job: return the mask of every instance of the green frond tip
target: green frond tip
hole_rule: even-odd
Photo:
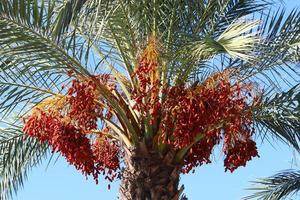
[[[255,29],[259,24],[260,22],[256,20],[257,21],[251,21],[239,20],[227,27],[227,29],[218,37],[217,41],[224,49],[224,51],[234,58],[239,58],[243,60],[250,61],[255,59],[254,51],[254,45],[258,43],[260,39]]]
[[[11,199],[17,191],[17,190],[23,186],[23,184],[27,177],[27,174],[31,169],[33,167],[40,163],[47,153],[48,148],[48,144],[40,144],[36,139],[28,138],[24,138],[24,136],[20,129],[16,127],[8,127],[10,128],[0,129],[0,200],[7,200]]]
[[[299,152],[300,152],[299,142],[300,140],[300,135],[299,131],[300,123],[299,97],[300,93],[300,84],[298,84],[293,87],[285,92],[279,93],[271,97],[267,98],[264,101],[260,109],[256,112],[255,116],[255,121],[267,129],[257,134],[263,137],[272,137],[277,139],[291,146]]]
[[[279,200],[295,194],[299,191],[300,187],[300,171],[292,170],[288,170],[279,173],[267,178],[262,178],[257,180],[257,181],[252,182],[255,184],[254,187],[248,189],[257,192],[255,193],[243,198],[245,200],[255,199],[264,200]]]

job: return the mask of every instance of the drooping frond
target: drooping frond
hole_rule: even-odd
[[[63,3],[57,3],[59,7],[55,8],[58,10],[57,18],[56,16],[55,20],[52,25],[52,37],[57,40],[59,42],[64,33],[67,32],[71,24],[75,22],[80,12],[87,0],[70,0],[68,1],[63,1]],[[51,2],[50,0],[49,3]]]
[[[270,11],[267,13],[262,15],[261,24],[258,29],[261,35],[262,41],[255,46],[256,58],[256,62],[252,63],[240,63],[241,75],[254,81],[261,77],[264,81],[265,87],[273,87],[277,89],[284,90],[284,87],[291,87],[299,77],[300,74],[298,68],[296,67],[299,60],[297,45],[300,39],[300,14],[298,10],[292,10],[289,14],[283,9],[276,11]]]
[[[44,35],[35,30],[35,29],[25,25],[5,16],[0,16],[1,38],[0,42],[1,52],[1,60],[5,60],[7,64],[3,66],[2,70],[6,70],[8,68],[12,66],[16,66],[22,69],[19,70],[26,72],[30,69],[33,71],[48,70],[56,70],[61,71],[69,69],[73,69],[82,73],[86,73],[86,71],[75,58],[73,58],[67,54],[67,52],[56,44],[49,38],[47,38],[51,36]],[[14,58],[12,62],[8,63],[8,60]]]
[[[300,172],[296,170],[287,170],[289,171],[284,171],[267,178],[262,178],[257,180],[252,183],[256,184],[251,188],[248,189],[255,192],[255,193],[244,198],[242,199],[247,200],[253,199],[264,200],[279,200],[284,199],[297,193],[300,189]]]
[[[298,84],[286,92],[280,93],[271,97],[266,99],[262,104],[262,105],[257,111],[254,117],[256,122],[262,126],[261,133],[257,133],[260,135],[264,138],[264,137],[273,136],[274,139],[278,139],[291,145],[299,151],[300,129],[300,103],[300,92],[299,94],[300,85]]]
[[[68,78],[64,75],[69,69],[84,74],[89,74],[88,70],[82,66],[81,62],[75,57],[71,56],[62,43],[58,43],[54,40],[59,36],[54,35],[53,28],[55,24],[55,19],[59,19],[55,15],[55,4],[51,1],[34,1],[30,3],[26,3],[22,0],[13,3],[9,1],[1,1],[0,6],[0,85],[2,97],[0,101],[1,118],[8,116],[13,112],[20,115],[25,107],[29,108],[37,102],[48,96],[60,92],[62,84],[67,84],[66,79]],[[61,39],[60,41],[67,41],[67,39]]]
[[[23,186],[24,181],[27,177],[27,173],[34,167],[39,164],[45,157],[47,153],[48,145],[44,143],[43,145],[35,139],[31,138],[25,137],[20,128],[16,126],[12,126],[0,130],[0,199],[4,200],[8,199],[13,196],[18,189]]]

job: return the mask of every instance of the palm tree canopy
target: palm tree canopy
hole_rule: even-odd
[[[75,102],[65,97],[74,95],[69,88],[92,87],[101,98],[100,103],[106,107],[94,107],[108,113],[112,112],[115,118],[104,117],[103,122],[114,132],[108,137],[110,141],[118,140],[128,149],[138,145],[141,138],[150,138],[156,141],[158,137],[156,124],[160,122],[160,118],[150,119],[147,112],[144,116],[142,111],[134,107],[137,98],[133,97],[142,84],[142,79],[138,76],[141,57],[149,64],[160,65],[153,71],[148,71],[151,76],[147,88],[149,99],[158,99],[162,103],[166,94],[161,93],[153,94],[153,88],[163,92],[163,87],[169,88],[183,86],[190,89],[196,88],[206,88],[212,77],[242,86],[249,84],[256,90],[257,102],[249,115],[256,136],[267,140],[274,139],[282,141],[299,151],[300,126],[299,93],[299,70],[297,66],[299,59],[300,29],[300,12],[296,9],[289,12],[271,7],[274,2],[265,0],[224,0],[208,1],[154,0],[149,1],[131,0],[4,0],[0,2],[0,103],[1,119],[0,140],[0,199],[7,199],[22,185],[28,171],[47,156],[50,142],[42,144],[37,137],[24,137],[24,132],[30,132],[30,127],[23,129],[24,125],[23,119],[31,115],[33,109],[47,110],[53,103],[60,112],[65,108],[57,102]],[[175,157],[179,160],[183,160],[193,146],[203,138],[203,134],[197,134],[189,145],[181,146],[178,142]],[[165,147],[163,143],[154,143],[159,151],[163,151]],[[109,87],[110,82],[105,75],[113,79],[115,90]],[[98,132],[92,127],[84,127],[85,131]],[[228,73],[227,78],[221,76]]]

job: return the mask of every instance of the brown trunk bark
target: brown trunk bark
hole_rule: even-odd
[[[141,142],[139,148],[134,149],[126,150],[125,155],[125,164],[126,166],[122,173],[122,180],[120,188],[120,198],[118,199],[125,200],[179,200],[183,190],[183,186],[178,190],[179,183],[180,167],[178,164],[174,164],[174,153],[171,151],[164,156],[160,155],[157,153],[148,151],[145,144]],[[186,199],[184,196],[180,199]]]

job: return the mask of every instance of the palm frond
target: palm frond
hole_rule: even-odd
[[[287,87],[290,87],[296,83],[300,74],[298,68],[294,65],[298,63],[299,58],[299,49],[297,45],[300,37],[299,27],[300,19],[300,12],[296,9],[289,12],[283,9],[275,9],[271,7],[268,11],[268,4],[262,5],[262,8],[266,8],[254,17],[250,16],[246,19],[250,20],[259,18],[256,16],[261,16],[259,19],[260,22],[258,26],[251,31],[249,36],[255,32],[259,34],[260,41],[255,43],[255,47],[247,55],[251,55],[252,58],[256,58],[251,62],[247,62],[243,59],[231,57],[225,54],[221,56],[227,61],[218,66],[222,65],[222,69],[231,68],[235,68],[239,74],[239,77],[243,80],[254,82],[260,82],[262,87],[272,87],[280,91]],[[212,67],[212,63],[209,59],[206,65],[199,65],[199,67],[195,66],[195,70],[192,72],[194,76],[201,75],[201,73],[210,71]],[[226,28],[222,28],[223,31],[229,28],[231,24],[227,24]],[[223,32],[218,32],[218,38]]]
[[[255,191],[257,192],[253,194],[243,198],[245,200],[255,199],[262,200],[277,200],[284,199],[289,196],[291,196],[297,193],[300,189],[300,171],[292,170],[288,170],[279,173],[267,178],[265,178],[257,179],[259,180],[252,182],[256,185],[249,189],[250,190]]]
[[[177,73],[177,77],[180,77],[180,81],[184,81],[196,70],[202,74],[203,72],[200,67],[202,62],[209,62],[214,59],[217,55],[223,54],[227,54],[230,58],[239,58],[240,60],[252,62],[255,56],[253,50],[255,46],[260,40],[256,33],[252,31],[257,27],[259,21],[251,21],[239,20],[228,26],[220,35],[216,40],[208,35],[202,38],[196,39],[186,45],[182,45],[182,46],[177,53],[179,58],[185,56],[180,63],[179,73]]]
[[[0,130],[0,197],[2,200],[6,200],[13,196],[18,189],[23,186],[23,182],[27,177],[27,173],[35,166],[39,164],[45,157],[47,153],[48,148],[47,144],[40,144],[37,140],[30,138],[25,138],[20,128],[11,126]]]
[[[275,2],[273,1],[262,1],[242,0],[243,1],[237,0],[227,0],[229,1],[221,2],[220,5],[221,9],[217,10],[217,12],[214,23],[213,24],[213,28],[211,31],[215,36],[219,35],[224,32],[227,28],[229,26],[234,23],[237,19],[246,18],[251,18],[254,13],[259,13],[271,6],[270,5],[274,6]]]
[[[0,92],[2,95],[0,106],[2,118],[10,115],[13,111],[20,116],[25,107],[30,108],[31,105],[50,95],[57,93],[61,90],[61,86],[68,83],[67,78],[65,75],[68,70],[73,70],[82,74],[89,75],[88,71],[76,57],[70,55],[68,50],[60,43],[57,43],[54,39],[50,25],[55,17],[54,4],[37,1],[30,3],[24,3],[23,0],[20,0],[11,5],[9,0],[1,2],[0,17]]]
[[[267,97],[262,104],[262,105],[257,111],[254,116],[255,120],[258,124],[258,126],[261,125],[266,128],[265,131],[257,133],[258,135],[262,136],[262,138],[270,136],[280,140],[288,144],[293,146],[296,150],[300,151],[299,145],[300,135],[300,103],[300,85],[298,84],[289,90],[285,92],[276,94],[271,97]]]
[[[60,88],[57,88],[57,86],[62,84],[65,80],[65,85],[67,80],[60,75],[55,76],[45,73],[40,73],[32,74],[31,77],[36,77],[33,79],[29,79],[27,75],[21,75],[10,70],[0,72],[0,92],[1,96],[0,103],[0,108],[1,112],[0,117],[3,119],[13,117],[17,118],[21,118],[31,107],[45,98],[52,95],[56,95],[60,92]]]
[[[2,16],[6,15],[5,16],[9,18],[13,18],[15,20],[20,23],[26,24],[28,26],[40,28],[44,28],[44,33],[48,32],[50,29],[50,23],[44,23],[46,22],[50,22],[54,11],[55,6],[55,2],[52,1],[52,2],[45,0],[40,1],[38,0],[27,1],[23,0],[12,1],[10,0],[5,0],[0,2],[0,15]]]
[[[239,58],[243,60],[253,60],[255,55],[251,55],[253,52],[254,46],[258,43],[260,39],[255,32],[249,33],[247,32],[251,31],[256,28],[259,23],[259,21],[245,22],[241,21],[237,21],[229,26],[227,28],[219,37],[217,41],[231,57],[235,58]]]
[[[58,9],[58,13],[56,18],[52,25],[53,28],[52,33],[52,37],[57,40],[59,41],[62,35],[68,30],[71,23],[75,23],[79,14],[79,13],[84,6],[84,4],[88,1],[86,0],[67,0],[69,1],[64,1],[64,3],[58,6],[60,7],[56,8]]]
[[[35,69],[36,71],[43,70],[55,70],[62,71],[68,69],[73,69],[82,73],[87,73],[87,72],[76,59],[69,56],[67,52],[58,45],[56,44],[46,36],[32,28],[22,24],[14,20],[4,16],[0,16],[0,27],[1,29],[0,36],[1,58],[7,60],[12,60],[14,61],[5,66],[11,66],[11,65],[20,67],[20,65],[23,65],[23,71],[30,69]],[[4,67],[3,70],[7,69],[7,67]],[[47,65],[45,61],[49,61]]]
[[[275,12],[273,11],[262,15],[261,24],[258,29],[263,39],[262,42],[258,43],[255,50],[256,54],[256,62],[252,63],[241,63],[240,70],[244,77],[251,77],[250,80],[254,80],[261,75],[268,81],[264,82],[269,86],[272,85],[276,87],[284,87],[279,82],[286,82],[294,79],[298,79],[300,74],[298,68],[293,65],[298,63],[298,53],[297,44],[300,39],[300,14],[299,10],[293,10],[289,13],[282,9]],[[272,75],[274,78],[269,79]]]
[[[205,60],[214,56],[221,53],[227,53],[234,58],[239,58],[244,60],[248,60],[253,59],[254,55],[250,55],[252,54],[254,45],[259,42],[259,38],[255,34],[257,33],[247,33],[258,26],[259,21],[252,21],[248,22],[239,20],[235,22],[229,26],[220,35],[216,40],[208,36],[206,36],[198,41],[193,42],[188,46],[192,46],[191,51],[189,52],[184,52],[188,55],[192,55],[196,59],[201,60]]]

